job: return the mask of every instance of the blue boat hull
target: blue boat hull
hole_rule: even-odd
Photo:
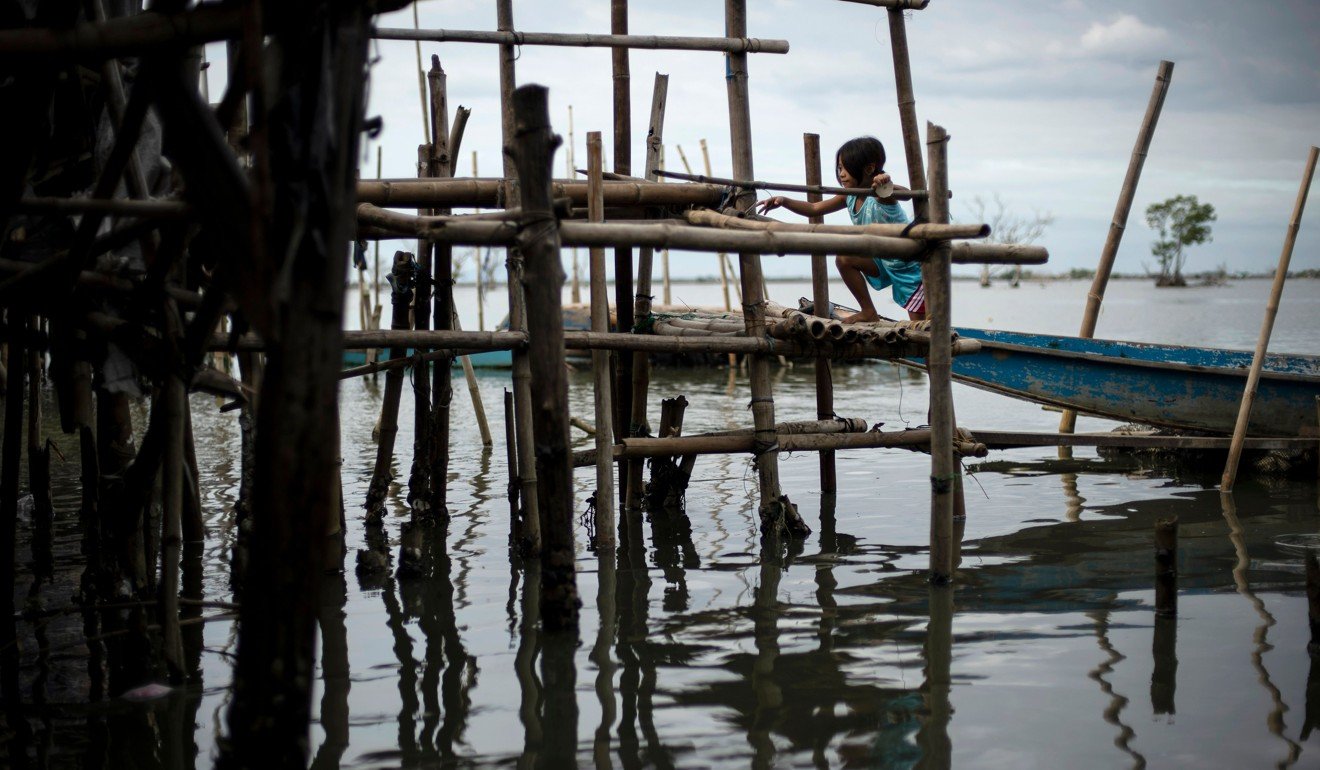
[[[955,357],[952,369],[954,378],[969,385],[1044,404],[1073,409],[1081,413],[1163,427],[1226,434],[1232,434],[1252,357],[1249,352],[959,328],[959,337],[981,341],[981,353]],[[1253,406],[1247,435],[1277,437],[1318,435],[1316,398],[1320,395],[1320,356],[1268,355]],[[924,365],[923,359],[912,359],[915,364]]]

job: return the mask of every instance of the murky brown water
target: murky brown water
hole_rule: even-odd
[[[516,764],[682,767],[806,766],[919,767],[1316,766],[1320,755],[1320,661],[1309,656],[1301,558],[1274,545],[1282,534],[1320,531],[1320,493],[1311,482],[1243,480],[1227,511],[1214,487],[1221,468],[1146,469],[1079,450],[1073,463],[1058,463],[1055,449],[1006,451],[969,465],[968,510],[958,582],[951,593],[927,587],[928,457],[901,451],[839,452],[840,495],[831,501],[818,494],[816,455],[782,457],[783,484],[816,532],[782,559],[762,561],[755,522],[755,474],[744,457],[700,459],[687,498],[688,521],[632,522],[643,547],[605,563],[581,548],[582,630],[576,645],[539,634],[521,565],[510,561],[500,407],[507,374],[487,371],[479,379],[498,443],[482,453],[465,387],[456,381],[449,523],[428,540],[429,578],[361,582],[351,569],[329,580],[322,623],[323,658],[310,743],[318,766],[372,767]],[[93,701],[82,615],[69,612],[20,621],[31,763],[56,767],[210,766],[223,725],[237,632],[222,608],[204,608],[195,640],[202,684],[148,704]],[[1103,336],[1240,347],[1254,344],[1267,282],[1168,293],[1124,282],[1111,286],[1099,330]],[[230,510],[238,485],[238,423],[205,396],[192,398],[207,529],[205,597],[229,601]],[[57,434],[52,575],[27,599],[35,580],[28,525],[20,521],[20,606],[70,608],[84,563],[77,513],[77,439]],[[1017,289],[956,286],[956,323],[1049,332],[1075,332],[1086,286],[1072,283]],[[837,370],[839,413],[893,426],[925,421],[925,378],[882,363]],[[687,433],[748,425],[746,378],[722,369],[657,370],[652,398],[687,395]],[[365,545],[359,512],[376,450],[370,438],[381,390],[368,379],[344,384],[342,437],[350,551]],[[1153,617],[1153,521],[1175,513],[1181,520],[1179,617],[1166,622]],[[958,387],[959,420],[968,427],[1054,429],[1057,414]],[[1273,350],[1304,352],[1320,322],[1320,285],[1297,280],[1285,296]],[[775,371],[778,417],[784,420],[814,417],[812,370],[802,366]],[[590,418],[590,374],[572,374],[572,412]],[[404,398],[397,468],[403,479],[410,460],[411,401]],[[719,286],[687,284],[674,292],[691,304],[714,304]],[[386,527],[393,542],[407,513],[397,488]],[[771,284],[776,299],[794,300],[806,287]],[[590,493],[591,469],[576,473],[579,503]]]

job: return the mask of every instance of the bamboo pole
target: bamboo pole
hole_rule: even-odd
[[[575,163],[574,153],[575,149],[575,140],[572,105],[568,105],[568,141],[565,154],[566,176],[571,179],[574,175]],[[572,304],[578,305],[582,304],[581,293],[579,256],[577,247],[572,247],[572,256],[571,289],[570,296]]]
[[[541,616],[543,626],[551,631],[577,628],[579,606],[575,569],[574,512],[567,380],[561,298],[565,278],[552,208],[550,181],[554,151],[562,142],[550,128],[547,88],[526,84],[514,92],[516,143],[511,148],[522,185],[523,207],[529,226],[523,229],[518,244],[527,261],[526,285],[529,359],[534,370],[532,412],[538,470],[538,492],[542,533]]]
[[[662,303],[666,306],[672,305],[670,271],[669,249],[663,249],[661,253],[662,275]],[[665,168],[665,156],[664,145],[660,144],[659,149],[658,172],[663,172]]]
[[[448,518],[447,494],[450,442],[450,411],[453,397],[452,380],[453,357],[441,357],[430,367],[432,401],[427,419],[427,443],[425,476],[428,480],[429,513],[433,517]],[[459,141],[467,119],[452,127],[457,133],[451,132],[447,96],[447,77],[437,55],[432,55],[430,79],[431,85],[432,131],[429,177],[452,177],[455,148],[450,140]],[[431,324],[436,330],[453,329],[455,313],[453,290],[453,256],[451,244],[433,244],[433,275],[434,287]],[[419,376],[425,379],[428,372],[427,366],[420,367]],[[442,209],[435,212],[440,215],[450,214],[450,210]],[[425,315],[427,309],[423,306],[420,311]]]
[[[950,352],[951,318],[950,273],[947,242],[940,242],[928,267],[926,289],[928,316],[931,322],[931,341],[927,367],[930,385],[931,465],[931,522],[930,581],[936,584],[949,583],[953,577],[953,532],[954,498],[958,472],[952,448],[954,430]],[[948,218],[947,200],[940,195],[947,187],[947,134],[942,127],[927,123],[927,143],[929,154],[929,188],[934,194],[931,199],[929,213],[932,221],[945,222]]]
[[[926,191],[919,189],[883,189],[867,187],[861,188],[845,188],[810,184],[806,185],[712,177],[708,175],[696,175],[674,172],[662,171],[659,176],[702,184],[712,184],[749,190],[768,190],[798,192],[813,194],[848,195],[863,197],[873,196],[888,197],[903,200],[924,200],[927,196]]]
[[[663,126],[667,97],[668,75],[655,73],[650,116],[646,141],[645,177],[648,182],[655,182],[663,136]],[[630,402],[631,409],[627,436],[649,436],[650,428],[647,414],[650,367],[649,357],[643,352],[634,352],[632,359],[632,396]],[[643,246],[639,251],[636,275],[636,288],[633,317],[637,321],[647,321],[651,312],[654,249]],[[643,503],[643,462],[628,463],[626,506],[630,509],[639,509]]]
[[[825,254],[812,254],[811,260],[813,295],[813,314],[819,317],[830,318],[832,306],[829,296],[829,275]],[[832,374],[828,357],[818,356],[815,361],[815,375],[817,419],[828,420],[834,416]],[[808,186],[819,186],[821,182],[821,158],[818,134],[807,133],[803,135],[804,147],[805,180]],[[824,451],[819,454],[821,494],[834,494],[837,490],[837,481],[834,452]],[[810,192],[806,198],[811,202],[821,201],[822,195],[818,192]],[[823,224],[823,217],[815,216],[809,219],[811,225]]]
[[[774,220],[751,219],[728,215],[705,209],[691,209],[683,212],[684,220],[691,224],[719,228],[758,231],[840,234],[862,234],[919,240],[969,239],[983,238],[990,235],[990,226],[986,224],[935,224],[931,223],[907,224],[828,225],[819,223],[820,217],[813,217],[810,223],[793,223]],[[822,196],[813,193],[808,195],[809,200],[818,199]]]
[[[494,445],[482,397],[473,366],[468,356],[459,356],[463,369],[465,378],[482,442],[483,447],[489,449]],[[453,331],[462,331],[460,321],[457,315],[456,308],[451,305],[451,323]]]
[[[521,520],[519,501],[520,480],[517,474],[518,465],[514,400],[512,392],[506,388],[503,393],[506,449],[506,459],[508,470],[507,496],[510,507],[510,527],[511,541],[516,544],[520,551],[528,550]]]
[[[391,469],[395,440],[398,430],[397,420],[404,376],[403,368],[388,370],[379,421],[376,458],[365,501],[367,526],[378,526],[383,523],[384,503],[393,474]],[[395,253],[390,283],[392,287],[392,311],[391,330],[405,330],[410,327],[408,315],[413,295],[412,289],[415,276],[412,254],[400,251]],[[390,349],[390,361],[406,357],[406,346],[399,345]]]
[[[612,553],[617,543],[612,459],[610,449],[614,436],[609,369],[609,354],[603,350],[592,350],[592,357],[596,426],[595,443],[597,455],[596,468],[596,545],[603,558],[613,563]],[[604,249],[594,248],[589,251],[589,278],[592,332],[598,334],[609,333],[609,313]],[[589,132],[587,136],[588,182],[593,191],[588,200],[588,220],[594,222],[602,221],[604,216],[603,184],[600,178],[603,167],[601,132]]]
[[[410,379],[414,402],[414,415],[413,456],[408,478],[407,495],[410,511],[410,520],[413,524],[432,515],[428,475],[430,468],[430,420],[431,384],[428,375],[429,365],[414,370]],[[415,331],[424,332],[430,329],[431,288],[433,284],[434,250],[436,246],[425,234],[419,232],[416,247],[417,274],[414,289],[412,324]],[[430,177],[432,144],[418,145],[418,177]],[[431,214],[428,210],[418,209],[419,216]],[[412,569],[412,565],[401,564],[399,568]],[[401,554],[410,553],[409,549],[403,547]]]
[[[1175,63],[1161,60],[1154,85],[1129,163],[1108,233],[1088,296],[1078,337],[1093,338],[1101,306],[1116,255],[1126,228],[1128,218],[1147,155],[1171,80]],[[1073,433],[1076,423],[1076,411],[1064,410],[1061,416],[1059,429],[1060,433]]]
[[[1301,219],[1320,152],[1320,148],[1312,146],[1310,150],[1276,270],[1258,341],[1239,410],[1227,461],[1221,480],[1221,491],[1231,491],[1234,484],[1244,440],[1249,426],[1250,415],[1278,309]]]
[[[573,47],[588,48],[671,50],[784,54],[789,53],[789,41],[780,39],[735,38],[612,34],[558,33],[435,29],[411,30],[404,28],[382,28],[377,30],[373,37],[379,40],[411,40],[437,42]]]
[[[1178,517],[1174,516],[1157,520],[1154,529],[1155,555],[1155,596],[1156,616],[1173,617],[1177,615],[1177,607]]]
[[[518,456],[518,473],[523,542],[527,555],[539,555],[542,546],[537,483],[536,451],[534,441],[530,363],[525,352],[516,350],[513,356],[514,411]],[[501,44],[500,49],[501,125],[502,148],[514,147],[515,133],[514,99],[516,57],[513,45]],[[510,248],[506,257],[510,330],[527,332],[526,303],[523,282],[524,258],[516,248]],[[513,31],[512,0],[497,0],[497,26],[500,31]],[[516,177],[513,159],[506,151],[503,155],[503,175],[506,180]],[[517,188],[511,188],[510,199],[502,204],[507,208],[519,205]],[[560,318],[555,326],[563,326]]]
[[[612,447],[613,458],[644,458],[680,455],[695,455],[755,453],[758,441],[755,435],[740,432],[727,434],[709,434],[660,438],[627,438]],[[776,433],[781,452],[898,448],[928,452],[933,434],[928,428],[886,432],[868,431],[857,433]],[[987,445],[974,441],[960,441],[953,446],[964,457],[983,457],[988,453]],[[595,450],[584,450],[574,453],[575,466],[588,466],[595,463],[597,456]]]
[[[920,10],[925,9],[931,0],[842,0],[845,2],[850,2],[868,5],[890,9],[909,10]]]
[[[200,6],[190,10],[170,13],[154,12],[108,19],[103,23],[83,23],[63,28],[28,27],[0,32],[0,61],[9,62],[52,60],[58,61],[108,59],[129,56],[144,56],[159,50],[177,51],[188,47],[237,37],[241,30],[244,9],[235,7]]]
[[[614,165],[615,174],[630,175],[632,171],[630,58],[628,48],[616,48],[611,51]],[[633,309],[633,268],[631,247],[619,245],[614,248],[614,281],[616,320],[616,331],[622,333],[631,332],[634,324]],[[621,432],[630,424],[632,391],[632,352],[620,352],[615,358],[614,394],[616,398],[614,424]],[[628,0],[611,0],[611,35],[624,35],[628,34]],[[620,463],[617,470],[618,476],[617,494],[621,512],[626,506],[628,467],[626,463]],[[605,201],[609,206],[609,196],[606,190]]]
[[[861,234],[708,228],[671,222],[647,223],[598,223],[566,221],[560,224],[561,241],[566,245],[616,247],[640,246],[700,251],[732,251],[786,255],[807,255],[823,252],[915,261],[930,260],[929,244],[915,239]],[[363,203],[358,208],[359,222],[384,228],[393,233],[424,233],[430,241],[474,245],[507,245],[516,238],[518,226],[514,221],[497,221],[467,217],[414,217]],[[961,241],[951,247],[952,264],[1045,264],[1050,255],[1045,248],[1034,245],[988,243]]]
[[[444,205],[482,207],[514,207],[516,202],[502,199],[506,185],[502,179],[480,178],[460,178],[447,180],[391,179],[358,181],[359,201],[387,207],[427,207]],[[716,185],[694,184],[666,184],[631,181],[607,181],[604,185],[605,202],[608,207],[718,205],[724,189]],[[556,180],[553,184],[554,198],[569,198],[575,207],[585,205],[587,193],[586,183],[572,180]]]
[[[184,488],[184,472],[186,389],[182,380],[176,375],[168,375],[162,385],[160,394],[164,401],[164,407],[155,417],[164,419],[165,445],[161,457],[162,528],[160,545],[161,559],[160,603],[157,607],[159,622],[163,631],[162,652],[173,682],[181,682],[186,676],[179,622],[178,590],[182,536],[182,512]]]
[[[759,513],[762,533],[772,539],[789,528],[788,500],[781,495],[778,467],[778,446],[774,429],[775,413],[767,356],[754,354],[750,360],[751,407],[757,442],[756,461],[760,495]],[[730,53],[726,61],[726,86],[728,99],[733,173],[739,179],[754,179],[751,137],[751,126],[747,79],[747,58],[745,54]],[[749,338],[761,336],[766,326],[764,304],[763,279],[759,253],[749,250],[738,253],[745,322]],[[746,36],[746,0],[725,0],[726,35],[732,37]],[[749,209],[755,200],[755,194],[749,190],[742,190],[734,203],[741,209]],[[810,531],[803,525],[787,531],[792,536],[804,536]]]
[[[916,103],[912,80],[910,61],[903,6],[886,6],[898,106],[910,188],[928,187],[927,182],[916,110]],[[921,199],[913,199],[914,219],[930,221],[925,202]]]

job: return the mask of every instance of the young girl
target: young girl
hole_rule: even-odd
[[[877,321],[878,315],[867,288],[868,283],[878,291],[892,285],[893,300],[907,311],[911,320],[924,320],[926,311],[920,263],[904,260],[872,258],[839,255],[836,259],[836,265],[843,281],[861,307],[860,312],[840,320],[849,323]],[[780,207],[804,216],[819,216],[847,208],[853,224],[905,223],[909,220],[894,198],[859,197],[841,195],[814,203],[778,196],[772,197],[758,204],[762,214]],[[836,154],[836,175],[840,186],[852,188],[888,184],[891,177],[882,170],[887,156],[880,140],[868,136],[852,139],[842,145]]]

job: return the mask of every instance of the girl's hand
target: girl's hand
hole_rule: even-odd
[[[761,214],[765,214],[776,208],[782,207],[784,203],[784,199],[779,196],[774,196],[762,201],[758,202],[757,206]]]

